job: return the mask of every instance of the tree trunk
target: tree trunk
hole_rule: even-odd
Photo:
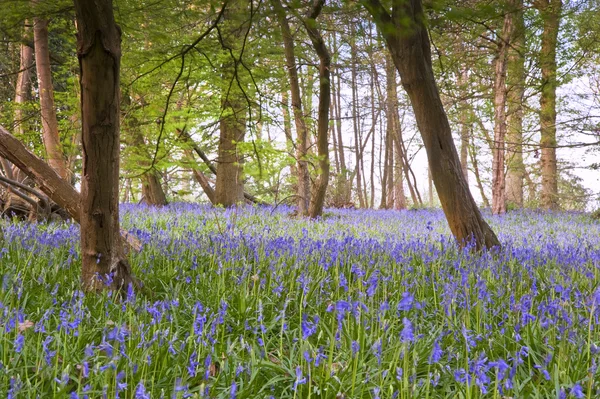
[[[32,48],[25,44],[20,44],[20,61],[15,90],[15,107],[14,116],[16,128],[16,132],[19,136],[23,136],[26,133],[25,124],[26,119],[23,107],[31,98],[31,68],[34,62],[34,54]],[[26,39],[30,34],[30,28],[26,25],[29,23],[25,20],[24,35]]]
[[[44,145],[46,150],[49,165],[56,170],[61,177],[68,180],[68,172],[60,141],[58,129],[58,124],[55,107],[53,86],[51,73],[48,36],[48,20],[41,18],[35,18],[33,32],[34,30],[35,57],[38,82]]]
[[[161,184],[160,175],[156,170],[151,170],[142,175],[142,195],[145,202],[150,205],[159,206],[163,206],[168,204],[165,193]]]
[[[524,166],[522,149],[523,135],[523,103],[526,73],[525,68],[525,28],[524,21],[523,0],[514,0],[515,11],[513,18],[513,29],[510,47],[508,51],[507,80],[508,91],[507,96],[508,109],[507,114],[507,142],[505,163],[507,167],[506,184],[507,203],[515,207],[523,208],[523,194]]]
[[[222,114],[220,124],[220,135],[217,160],[218,170],[216,182],[215,197],[216,203],[225,207],[231,207],[244,202],[243,159],[237,144],[243,142],[246,130],[247,106],[244,94],[244,88],[240,86],[243,79],[235,77],[242,70],[236,66],[238,61],[231,59],[230,51],[234,54],[239,53],[241,44],[249,28],[244,16],[244,21],[239,20],[240,16],[246,12],[245,2],[238,0],[230,2],[229,7],[225,12],[223,19],[224,24],[222,29],[224,43],[230,50],[224,50],[223,55],[226,59],[221,66],[222,74],[221,78],[224,83],[221,94],[221,106]]]
[[[378,0],[361,0],[373,16],[380,32],[385,38],[393,59],[402,79],[402,83],[410,98],[427,153],[430,167],[435,186],[451,230],[459,245],[463,246],[472,241],[476,249],[495,247],[500,244],[497,237],[483,218],[470,192],[461,170],[459,157],[453,142],[451,129],[439,95],[432,68],[429,37],[423,21],[424,17],[421,0],[393,0],[393,8],[391,16]]]
[[[379,85],[376,73],[374,62],[370,62],[370,72],[369,77],[370,89],[371,111],[372,134],[371,151],[370,178],[370,204],[371,208],[375,209],[375,155],[376,133],[377,117],[376,119],[375,100],[375,85]],[[372,25],[369,25],[369,30],[368,34],[369,42],[367,48],[368,52],[368,56],[372,61],[373,57]],[[385,199],[385,196],[381,197]]]
[[[389,132],[388,128],[389,122],[386,121],[386,132],[384,136],[382,133],[381,142],[379,158],[380,161],[379,166],[381,178],[381,196],[379,208],[382,209],[388,209],[388,178],[389,164],[390,160],[389,157],[389,153],[387,144],[388,142]],[[381,170],[381,160],[383,154],[383,170]]]
[[[187,143],[202,160],[209,170],[217,177],[217,169],[202,150],[192,139],[184,130],[176,129],[182,142]],[[242,197],[252,203],[260,205],[268,205],[251,194],[244,191]]]
[[[75,0],[78,33],[77,40],[77,51],[80,68],[83,164],[82,173],[81,214],[82,282],[86,290],[97,291],[107,287],[114,289],[123,289],[134,282],[129,265],[124,255],[124,250],[120,236],[118,192],[119,188],[120,118],[120,60],[121,56],[120,31],[114,20],[112,0]]]
[[[358,104],[357,81],[357,76],[356,65],[357,61],[356,46],[356,36],[355,32],[354,21],[350,21],[351,35],[350,39],[351,59],[351,71],[352,111],[352,117],[356,156],[355,169],[354,173],[356,177],[356,185],[360,208],[365,208],[365,200],[363,196],[361,165],[362,159],[360,148],[362,144],[360,137],[360,125],[358,117]]]
[[[318,175],[313,186],[309,208],[309,217],[314,218],[321,216],[323,211],[330,172],[328,135],[329,127],[329,112],[331,92],[330,69],[331,60],[330,55],[317,24],[316,19],[320,13],[326,0],[316,0],[307,18],[303,20],[304,25],[311,40],[313,46],[319,58],[319,96],[317,130],[317,135]]]
[[[536,0],[533,5],[540,11],[543,22],[543,29],[541,41],[540,66],[542,74],[540,103],[540,107],[541,159],[540,157],[542,179],[541,200],[542,208],[549,209],[558,209],[558,177],[556,151],[556,105],[557,71],[556,50],[562,7],[562,0]]]
[[[341,92],[340,77],[338,73],[337,79],[333,75],[333,80],[337,82],[337,89],[335,93],[336,122],[335,125],[337,133],[337,139],[340,163],[342,176],[341,180],[343,188],[343,192],[344,204],[348,204],[352,201],[351,197],[352,185],[352,181],[348,178],[349,174],[346,164],[342,132]],[[334,44],[335,42],[335,36],[334,34]]]
[[[394,152],[392,140],[391,135],[386,138],[386,150],[388,154],[387,175],[387,181],[383,183],[387,185],[387,191],[386,204],[388,210],[394,208],[395,197],[394,171]]]
[[[512,13],[508,12],[505,16],[501,36],[498,41],[498,51],[495,63],[494,102],[494,138],[493,153],[492,176],[492,214],[502,214],[506,212],[505,171],[504,163],[505,155],[504,149],[505,145],[506,125],[506,98],[507,100],[506,77],[507,59],[509,43],[512,29]]]
[[[395,161],[395,166],[394,168],[395,172],[394,183],[394,209],[399,210],[403,210],[407,207],[403,181],[403,168],[402,164],[401,155],[396,150]]]
[[[463,104],[469,101],[466,97],[461,100],[462,106],[460,117],[460,136],[461,140],[460,155],[460,159],[461,169],[466,182],[468,183],[468,159],[469,137],[469,126],[468,107]],[[458,83],[462,92],[466,94],[468,81],[468,70],[465,66],[460,73]]]
[[[195,179],[200,185],[206,195],[211,203],[215,205],[215,191],[211,186],[208,180],[204,174],[194,166],[195,162],[193,154],[190,149],[186,149],[185,152],[186,157],[190,160],[192,173]]]
[[[123,131],[128,133],[129,139],[129,143],[138,159],[139,167],[145,172],[140,176],[142,185],[142,202],[155,206],[164,206],[168,204],[165,193],[161,184],[159,172],[153,168],[147,170],[151,164],[151,156],[147,150],[147,144],[142,133],[139,128],[139,123],[135,116],[124,117],[123,124],[124,128]],[[131,99],[129,93],[123,92],[121,96],[122,103],[125,108],[129,109],[131,105]],[[123,110],[123,116],[127,114],[127,110]]]
[[[484,206],[484,207],[489,208],[490,204],[485,192],[482,181],[480,176],[478,164],[476,156],[475,146],[474,142],[474,138],[472,137],[473,142],[469,149],[469,153],[473,167],[473,171],[476,179],[477,186],[480,192]]]
[[[298,213],[304,216],[308,215],[308,211],[310,198],[310,178],[308,168],[307,156],[308,152],[308,131],[305,120],[295,57],[294,42],[290,27],[287,20],[286,15],[280,0],[270,0],[275,10],[281,30],[283,39],[287,71],[290,86],[291,98],[291,102],[297,136],[296,153],[296,167],[298,182],[297,186],[298,206]]]

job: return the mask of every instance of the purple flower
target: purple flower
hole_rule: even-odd
[[[237,385],[235,381],[233,381],[230,390],[230,399],[236,399],[237,395]]]
[[[308,318],[305,314],[301,323],[302,337],[305,341],[307,339],[315,333],[316,333],[319,320],[319,316],[314,316],[313,318],[313,322],[308,321]]]
[[[402,298],[398,304],[397,309],[399,311],[408,311],[413,307],[414,301],[414,296],[407,292],[402,293]]]
[[[356,341],[352,341],[351,345],[351,349],[352,351],[353,357],[359,352],[360,348],[360,346],[358,342]]]
[[[44,352],[44,357],[47,364],[47,365],[51,366],[52,364],[52,360],[56,354],[56,351],[51,351],[49,348],[50,343],[54,340],[52,336],[47,336],[43,342],[42,344],[42,348]]]
[[[433,364],[439,362],[443,354],[443,352],[439,344],[439,340],[434,341],[434,347],[433,347],[429,361],[429,364]]]
[[[123,381],[125,379],[126,375],[124,371],[120,371],[116,376],[116,388],[117,392],[119,392],[127,388],[127,383]]]
[[[14,349],[16,353],[21,353],[24,346],[25,339],[23,334],[18,334],[14,342]]]
[[[403,329],[401,333],[401,338],[402,342],[410,342],[414,341],[415,337],[414,336],[413,326],[409,319],[408,320],[405,316],[403,319],[403,325],[404,325]]]
[[[300,366],[297,366],[296,369],[296,378],[293,386],[293,390],[296,391],[298,386],[298,385],[305,384],[307,380],[306,377],[303,377],[303,374],[301,369]]]
[[[151,398],[148,392],[146,390],[143,381],[140,381],[136,388],[135,395],[135,399],[149,399]]]
[[[581,385],[578,383],[577,383],[571,388],[570,393],[570,394],[576,398],[584,398],[585,396],[582,389]]]
[[[197,368],[199,364],[197,360],[197,354],[195,350],[190,356],[188,365],[187,367],[188,373],[190,377],[194,377],[197,373]]]

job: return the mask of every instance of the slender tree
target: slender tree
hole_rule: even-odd
[[[39,93],[43,134],[43,140],[50,166],[54,168],[62,178],[68,178],[68,172],[60,141],[56,111],[54,99],[54,92],[51,73],[50,60],[48,30],[48,19],[37,16],[34,20],[34,28],[35,58],[38,82]]]
[[[557,140],[556,135],[556,104],[557,70],[556,52],[558,39],[558,34],[562,10],[562,0],[536,0],[533,4],[539,11],[543,22],[542,43],[540,53],[540,64],[542,76],[541,83],[540,110],[541,156],[540,160],[542,180],[541,197],[541,205],[546,209],[558,209],[558,175],[556,153]]]
[[[516,207],[523,207],[523,187],[524,175],[523,148],[522,144],[523,138],[523,101],[526,75],[525,66],[525,32],[523,0],[514,0],[513,27],[508,53],[507,76],[507,125],[506,167],[507,171],[506,178],[506,187],[507,203]]]
[[[502,214],[506,212],[505,169],[504,163],[505,157],[506,113],[506,101],[507,97],[506,78],[506,73],[508,54],[509,41],[511,36],[512,26],[512,12],[506,12],[504,20],[503,28],[498,40],[498,50],[495,61],[494,100],[494,134],[492,176],[492,214]]]
[[[309,36],[313,47],[319,59],[319,94],[317,128],[317,140],[318,174],[312,189],[311,198],[309,209],[309,217],[314,218],[322,215],[329,179],[330,169],[328,136],[329,128],[329,110],[331,98],[331,82],[330,77],[331,59],[329,51],[321,33],[317,19],[321,12],[326,0],[315,0],[307,16],[308,17],[302,20]]]

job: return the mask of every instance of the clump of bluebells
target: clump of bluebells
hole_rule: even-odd
[[[187,204],[175,204],[163,209],[124,205],[121,224],[144,243],[143,251],[129,255],[133,270],[145,285],[145,290],[117,296],[108,291],[99,295],[83,295],[79,285],[80,261],[77,225],[4,223],[5,241],[0,244],[0,397],[127,398],[518,398],[599,398],[600,394],[600,224],[584,214],[513,212],[501,217],[486,216],[503,243],[503,249],[477,253],[456,248],[441,211],[408,211],[330,210],[322,221],[309,221],[289,217],[290,208],[251,208],[225,210]]]

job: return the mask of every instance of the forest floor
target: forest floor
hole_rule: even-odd
[[[291,209],[251,208],[226,210],[188,204],[175,204],[162,209],[128,205],[122,207],[122,226],[144,242],[143,251],[130,255],[134,272],[147,288],[120,299],[109,293],[85,296],[80,290],[78,225],[3,223],[5,237],[0,256],[0,397],[129,398],[484,398],[600,398],[600,222],[585,214],[516,211],[500,217],[485,215],[503,243],[503,249],[477,254],[458,249],[451,237],[441,210],[400,211],[328,210],[324,219],[316,222],[290,217]]]

